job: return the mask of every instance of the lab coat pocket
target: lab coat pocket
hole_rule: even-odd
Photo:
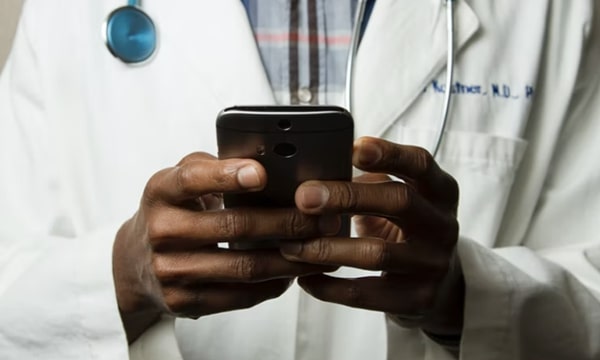
[[[458,181],[460,188],[460,199],[458,216],[461,229],[461,235],[473,239],[486,246],[493,246],[500,226],[514,178],[524,153],[527,147],[527,142],[518,138],[512,138],[483,133],[456,131],[447,131],[444,135],[439,153],[436,158],[441,167]],[[399,126],[395,129],[392,141],[404,144],[413,144],[429,149],[433,148],[437,135],[435,131],[408,128]]]

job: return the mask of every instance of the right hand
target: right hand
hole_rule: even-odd
[[[116,237],[113,250],[113,273],[118,304],[129,341],[133,341],[165,312],[178,317],[197,318],[204,315],[250,307],[283,294],[295,277],[335,270],[330,267],[291,262],[283,258],[278,249],[236,251],[219,248],[217,243],[265,238],[298,239],[317,237],[338,232],[336,220],[312,215],[304,215],[297,209],[222,209],[221,194],[225,192],[258,191],[264,187],[267,180],[264,168],[255,161],[247,159],[218,160],[208,154],[194,153],[184,158],[177,166],[158,171],[147,184],[137,213],[121,227]]]

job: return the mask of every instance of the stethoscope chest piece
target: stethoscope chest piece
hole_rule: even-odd
[[[146,61],[152,56],[156,49],[157,45],[157,34],[155,26],[151,18],[143,11],[135,6],[128,5],[115,9],[108,17],[104,25],[104,35],[106,44],[111,53],[116,57],[126,63],[138,63]]]

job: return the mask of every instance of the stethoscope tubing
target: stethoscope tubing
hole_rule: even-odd
[[[446,10],[447,18],[447,44],[448,48],[447,51],[446,74],[445,96],[443,108],[439,127],[438,128],[435,145],[432,152],[433,157],[435,158],[439,151],[449,119],[452,96],[452,90],[451,86],[453,82],[455,63],[455,43],[454,45],[455,38],[454,15],[454,0],[446,0],[445,4],[447,11]]]
[[[352,30],[350,47],[346,65],[345,98],[346,109],[351,113],[354,107],[353,100],[353,85],[355,61],[360,41],[362,24],[364,19],[367,0],[358,0],[358,5],[355,11],[354,21],[354,25]]]
[[[453,81],[455,62],[455,48],[454,43],[455,37],[454,14],[454,4],[455,0],[445,0],[447,23],[447,54],[446,69],[445,92],[442,111],[434,144],[430,150],[433,157],[438,155],[444,135],[446,129],[449,121],[452,96],[452,92],[451,85]],[[346,74],[345,93],[344,95],[346,108],[351,114],[354,109],[354,89],[353,87],[355,62],[360,41],[360,36],[366,8],[367,0],[358,0],[358,4],[354,19],[354,25],[351,37],[351,44],[348,55],[346,67]]]

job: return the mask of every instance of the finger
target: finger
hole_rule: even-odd
[[[169,286],[174,284],[186,285],[209,282],[237,282],[251,283],[262,282],[270,280],[333,271],[335,267],[314,264],[298,263],[291,262],[282,257],[278,250],[231,251],[224,249],[212,249],[202,252],[185,252],[161,254],[153,257],[152,265],[157,280],[164,286]]]
[[[158,200],[173,204],[177,204],[206,194],[239,191],[256,191],[262,189],[266,183],[266,174],[264,168],[255,161],[251,160],[230,159],[226,160],[198,159],[187,161],[181,165],[161,171],[154,175],[147,184],[143,197],[151,202]]]
[[[200,210],[215,210],[222,209],[223,207],[223,198],[222,193],[210,193],[212,194],[208,194],[202,195],[199,199],[202,204],[202,209]]]
[[[388,214],[392,215],[406,212],[414,201],[415,194],[404,184],[391,181],[376,183],[363,183],[336,181],[307,181],[299,186],[295,194],[295,201],[298,208],[302,211],[310,214],[333,213],[374,214]]]
[[[222,193],[212,193],[208,194],[201,195],[195,198],[183,201],[176,205],[178,209],[180,208],[198,212],[202,211],[211,210],[217,210],[223,208],[223,198]]]
[[[436,251],[429,251],[428,247],[420,246],[404,243],[393,243],[377,238],[331,238],[327,237],[308,240],[287,242],[281,244],[280,251],[287,260],[334,266],[346,266],[370,270],[380,270],[393,273],[414,274],[421,279],[442,277],[448,269],[449,263],[447,254]]]
[[[150,243],[154,250],[160,252],[196,249],[221,242],[290,239],[302,239],[334,234],[338,232],[340,224],[336,217],[307,215],[294,208],[258,208],[248,209],[242,208],[226,209],[214,211],[192,211],[175,208],[164,208],[149,215],[148,235]]]
[[[392,180],[388,175],[379,173],[365,173],[355,177],[353,180],[354,182],[365,183],[374,183],[387,182]]]
[[[438,165],[431,154],[422,148],[397,144],[380,139],[368,137],[362,137],[355,142],[353,157],[353,164],[360,169],[365,171],[391,174],[402,179],[407,179],[412,183],[416,184],[417,188],[433,201],[455,206],[458,201],[458,185],[454,178],[442,170]]]
[[[196,319],[201,316],[240,309],[249,308],[269,299],[275,298],[283,294],[292,282],[292,278],[284,278],[253,284],[240,283],[222,284],[202,284],[201,286],[179,287],[172,287],[164,289],[164,302],[168,312],[179,317],[187,317]]]
[[[191,162],[202,160],[214,160],[218,159],[214,156],[208,153],[204,152],[194,152],[187,155],[183,158],[177,163],[177,166],[181,166]]]
[[[397,242],[406,242],[407,236],[398,225],[382,217],[363,215],[357,215],[352,217],[355,226],[356,232],[360,237],[375,237]]]
[[[413,281],[403,277],[390,278],[386,277],[366,277],[354,279],[344,279],[323,275],[315,275],[299,278],[298,283],[303,289],[316,298],[325,301],[344,305],[352,307],[372,310],[395,314],[402,314],[416,316],[424,315],[432,306],[435,298],[435,287]]]
[[[455,240],[458,232],[458,224],[452,213],[446,213],[441,211],[424,199],[407,185],[399,182],[371,183],[357,183],[330,181],[309,181],[304,183],[297,189],[295,197],[297,207],[303,212],[309,214],[347,213],[362,215],[374,215],[386,218],[400,226],[407,236],[419,236],[429,238],[433,235],[443,233],[448,240]]]

